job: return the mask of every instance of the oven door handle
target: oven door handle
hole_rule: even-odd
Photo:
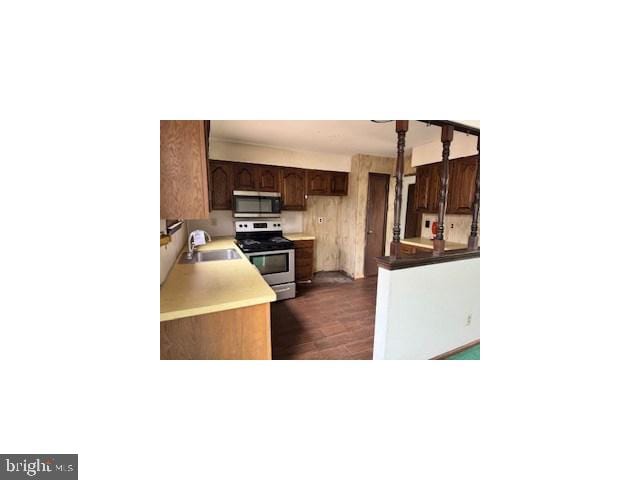
[[[281,289],[275,290],[277,289],[273,289],[275,293],[281,293],[291,290],[291,287],[286,287],[288,288]]]

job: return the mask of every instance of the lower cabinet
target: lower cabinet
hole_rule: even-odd
[[[412,255],[421,252],[430,252],[434,251],[432,249],[416,247],[416,246],[404,244],[405,243],[400,243],[400,253],[406,255]]]
[[[294,241],[295,257],[295,278],[296,282],[311,282],[313,277],[314,251],[314,240],[299,240]]]

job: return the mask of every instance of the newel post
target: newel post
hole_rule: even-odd
[[[433,242],[434,246],[434,253],[439,253],[444,252],[445,248],[444,231],[444,225],[447,201],[449,174],[449,160],[450,146],[454,133],[454,128],[450,125],[442,125],[441,140],[443,145],[442,158],[442,166],[440,188],[438,218],[438,232]]]
[[[480,200],[480,135],[478,135],[477,147],[478,153],[478,164],[475,181],[475,192],[474,201],[472,209],[472,220],[470,234],[468,241],[468,249],[473,250],[478,250],[478,238],[477,234],[478,226],[479,206]]]
[[[401,214],[402,194],[404,163],[405,138],[408,127],[408,120],[396,120],[397,143],[396,180],[395,192],[394,211],[393,238],[390,250],[391,255],[395,256],[399,256]]]

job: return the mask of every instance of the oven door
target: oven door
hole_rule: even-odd
[[[249,260],[258,270],[269,285],[275,285],[293,282],[295,281],[295,261],[294,250],[278,250],[276,251],[254,252],[245,254]]]

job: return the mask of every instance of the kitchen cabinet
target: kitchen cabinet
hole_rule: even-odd
[[[311,282],[313,277],[314,249],[314,240],[294,240],[295,260],[295,278],[296,282]]]
[[[405,244],[401,242],[399,247],[401,255],[402,254],[407,255],[411,255],[422,252],[425,253],[430,253],[434,251],[432,249],[416,247],[416,246]]]
[[[282,168],[268,165],[258,165],[256,168],[257,174],[258,191],[265,192],[280,192],[280,177]]]
[[[340,195],[340,196],[348,194],[348,173],[344,172],[331,172],[330,183],[330,194],[333,195]]]
[[[210,199],[210,210],[228,210],[232,209],[233,173],[233,168],[231,162],[209,160],[209,177]]]
[[[307,195],[329,195],[330,191],[330,176],[329,172],[325,171],[315,170],[307,170]]]
[[[447,208],[447,213],[462,214],[471,214],[476,190],[475,183],[477,170],[479,167],[479,159],[477,155],[460,158],[454,160],[451,165]]]
[[[209,195],[206,144],[206,122],[202,120],[186,121],[162,120],[160,124],[160,218],[183,219],[192,219],[207,218],[209,213]]]
[[[478,155],[450,160],[449,165],[449,178],[446,213],[453,214],[471,214],[475,193],[475,178],[479,164]],[[417,167],[416,174],[415,200],[417,210],[428,213],[438,213],[439,206],[440,184],[442,161]]]
[[[234,190],[257,191],[258,179],[258,166],[250,163],[233,163],[233,172],[234,180],[233,184]]]
[[[209,163],[210,205],[212,210],[232,209],[232,196],[234,190],[270,192],[281,192],[282,210],[306,210],[306,195],[324,195],[343,196],[348,194],[349,172],[314,170],[239,162],[213,160]]]
[[[348,191],[348,172],[338,172],[314,170],[307,170],[307,195],[347,195]]]
[[[282,170],[280,191],[281,195],[281,208],[284,210],[306,210],[306,193],[305,189],[306,185],[306,177],[305,170],[293,168],[283,168]]]
[[[280,173],[281,167],[266,165],[262,165],[247,163],[233,163],[233,190],[275,192],[279,191],[280,183]]]
[[[415,201],[416,209],[423,212],[432,213],[437,213],[439,205],[440,176],[441,168],[441,162],[417,167],[416,172]]]

